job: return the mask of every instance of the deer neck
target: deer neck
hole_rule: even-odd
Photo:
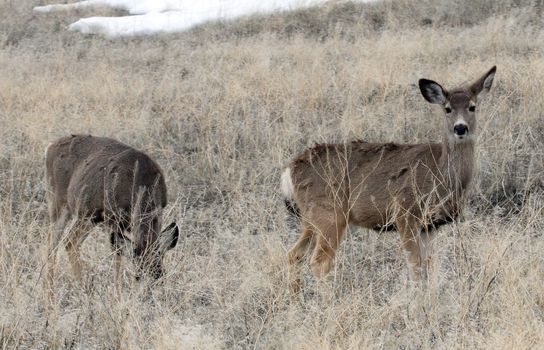
[[[458,194],[462,194],[470,184],[472,178],[475,154],[475,140],[471,138],[462,142],[457,142],[451,138],[451,136],[445,135],[442,145],[441,168],[445,177],[445,181],[449,188]]]

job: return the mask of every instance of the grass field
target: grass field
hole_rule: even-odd
[[[335,2],[323,7],[203,26],[186,33],[110,41],[65,31],[65,26],[89,12],[36,15],[31,10],[37,1],[6,1],[0,2],[0,273],[0,344],[2,348],[147,349],[246,349],[361,349],[544,348],[544,92],[544,5],[541,0],[475,1],[388,0],[372,4]],[[422,76],[451,87],[480,76],[495,64],[498,68],[492,91],[480,105],[477,172],[463,222],[441,228],[435,241],[434,269],[426,288],[410,281],[398,234],[354,230],[345,235],[329,280],[317,284],[306,267],[304,271],[305,286],[301,301],[292,301],[288,293],[286,251],[298,236],[296,223],[288,220],[279,192],[280,169],[290,157],[317,142],[339,142],[360,138],[371,141],[419,142],[440,140],[441,110],[425,102],[416,85]],[[166,257],[163,283],[149,290],[144,283],[134,283],[132,263],[124,263],[124,285],[120,298],[114,293],[112,255],[106,230],[97,227],[83,246],[85,286],[78,285],[72,278],[64,249],[60,251],[55,305],[48,307],[43,283],[48,223],[44,181],[44,148],[50,141],[72,133],[112,136],[149,153],[165,171],[170,196],[165,220],[178,219],[184,239]],[[105,9],[98,14],[115,14]]]

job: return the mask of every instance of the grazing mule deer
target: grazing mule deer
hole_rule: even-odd
[[[74,135],[57,140],[46,148],[46,178],[48,189],[49,214],[51,222],[49,237],[49,257],[50,261],[48,279],[51,290],[53,286],[57,246],[64,242],[74,275],[81,282],[81,266],[79,256],[79,248],[89,233],[86,224],[104,222],[111,230],[110,242],[115,252],[115,276],[118,283],[123,252],[136,259],[141,271],[147,271],[157,279],[163,274],[162,259],[166,251],[175,247],[178,241],[179,231],[175,221],[161,233],[162,210],[167,205],[167,191],[163,174],[159,166],[146,154],[115,140],[108,138],[79,135]],[[69,221],[73,221],[67,233],[63,234]]]
[[[477,101],[491,88],[496,70],[495,66],[470,86],[447,90],[433,80],[421,79],[419,85],[422,95],[428,102],[440,105],[444,111],[443,126],[443,139],[441,143],[403,144],[356,141],[345,144],[332,144],[318,145],[299,154],[284,168],[281,178],[281,189],[285,197],[288,210],[302,219],[302,232],[297,242],[287,254],[291,273],[295,273],[294,268],[303,258],[311,242],[315,245],[311,259],[311,268],[317,279],[329,273],[342,235],[348,223],[380,231],[394,229],[399,232],[414,279],[419,279],[426,276],[430,255],[429,247],[432,229],[456,219],[462,211],[468,187],[472,177],[474,164],[474,151],[477,132],[475,115]],[[291,281],[293,289],[298,290],[300,286],[299,276]]]

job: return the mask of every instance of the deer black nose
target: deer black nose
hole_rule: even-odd
[[[462,124],[458,124],[454,126],[454,133],[459,136],[463,136],[467,134],[468,132],[468,128],[466,125]]]

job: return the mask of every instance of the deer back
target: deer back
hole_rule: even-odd
[[[46,158],[46,173],[53,202],[53,211],[58,212],[65,204],[73,215],[90,217],[95,221],[101,221],[105,218],[110,218],[124,222],[130,221],[130,214],[133,208],[133,203],[141,203],[141,211],[148,212],[165,207],[167,200],[167,192],[163,174],[159,166],[147,155],[113,139],[89,136],[75,135],[58,140],[48,147]]]
[[[301,207],[302,213],[311,214],[311,210],[317,206],[323,209],[340,209],[352,223],[369,228],[379,228],[390,224],[399,210],[408,211],[420,217],[425,211],[431,216],[441,216],[446,214],[431,213],[447,194],[449,190],[443,176],[442,166],[443,160],[441,144],[434,143],[416,144],[372,143],[357,141],[345,144],[319,145],[303,152],[290,163],[297,202]],[[451,208],[444,211],[455,210]]]

